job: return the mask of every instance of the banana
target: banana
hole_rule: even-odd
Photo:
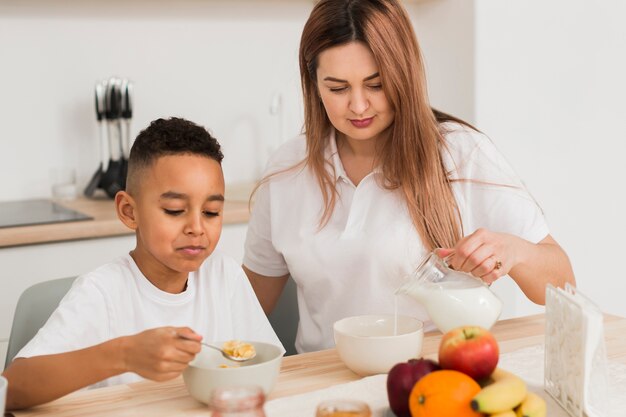
[[[516,412],[513,410],[508,410],[503,412],[490,414],[489,417],[517,417]]]
[[[508,411],[516,407],[526,398],[527,392],[527,388],[525,383],[522,379],[511,373],[497,368],[490,377],[495,381],[493,383],[485,387],[472,399],[471,404],[472,409],[481,413],[491,414]]]
[[[538,395],[532,392],[528,392],[526,397],[518,407],[517,406],[516,413],[517,417],[546,417],[547,413],[547,405],[544,399]]]

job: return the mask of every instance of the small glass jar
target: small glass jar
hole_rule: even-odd
[[[316,417],[371,417],[371,411],[369,406],[364,402],[356,400],[351,400],[335,399],[333,400],[328,400],[321,403],[317,406]]]
[[[263,390],[258,386],[243,386],[240,387],[216,388],[212,393],[209,405],[212,410],[212,417],[265,417],[264,408],[265,396]]]

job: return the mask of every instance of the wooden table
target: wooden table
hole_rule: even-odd
[[[180,377],[168,382],[158,383],[149,381],[100,389],[77,392],[45,405],[27,411],[13,413],[17,416],[158,416],[206,416],[211,415],[206,407],[189,396]],[[273,399],[311,391],[359,379],[357,375],[346,368],[340,360],[335,349],[292,356],[284,358],[280,374],[276,386],[269,399]],[[544,343],[544,315],[537,315],[498,322],[492,330],[498,341],[502,353],[512,352],[519,349]],[[605,337],[607,345],[607,354],[609,359],[626,364],[626,319],[608,315],[605,320]],[[424,356],[436,359],[437,350],[441,336],[438,332],[425,335],[423,351]]]

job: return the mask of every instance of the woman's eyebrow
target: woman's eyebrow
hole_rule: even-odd
[[[328,76],[323,79],[325,81],[329,81],[343,83],[348,83],[348,81],[346,80],[336,78],[334,77]],[[376,78],[380,76],[378,72],[375,73],[363,79],[363,81],[368,81],[372,79]]]

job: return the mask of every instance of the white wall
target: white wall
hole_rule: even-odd
[[[573,264],[579,287],[606,311],[625,317],[626,269],[622,263],[626,230],[626,190],[623,171],[626,137],[621,125],[626,114],[626,27],[623,22],[626,11],[626,3],[620,0],[587,1],[583,0],[476,0],[476,108],[476,124],[490,136],[514,166],[544,210],[553,235],[568,253]],[[524,312],[533,311],[529,303],[518,298],[517,310]]]
[[[277,144],[280,135],[277,117],[270,115],[269,104],[274,92],[282,93],[285,111],[284,124],[285,137],[298,133],[302,124],[297,59],[299,35],[313,2],[211,1],[184,0],[175,2],[146,0],[128,1],[9,1],[0,2],[0,78],[2,85],[0,104],[0,124],[3,128],[0,137],[0,200],[50,196],[49,169],[58,165],[77,168],[80,183],[84,185],[97,166],[99,153],[93,89],[96,80],[114,75],[127,77],[135,82],[136,110],[132,129],[134,136],[154,118],[175,115],[182,116],[207,126],[223,144],[226,156],[224,167],[229,182],[250,181],[258,175],[267,157],[267,147]]]
[[[0,3],[0,78],[3,87],[0,96],[0,201],[50,196],[50,184],[48,178],[51,168],[62,166],[76,168],[81,190],[99,162],[98,132],[95,117],[93,90],[96,80],[115,75],[130,78],[135,84],[135,110],[132,130],[133,136],[155,118],[176,115],[188,118],[208,127],[223,144],[226,157],[224,163],[227,183],[252,181],[260,174],[271,148],[298,133],[303,125],[297,56],[300,33],[314,1],[247,0],[183,0],[175,2],[152,0],[83,0],[77,3],[54,0],[5,0]],[[442,0],[421,5],[407,4],[427,54],[426,61],[432,73],[432,97],[436,104],[468,117],[472,116],[471,77],[464,69],[471,68],[471,35],[464,0]],[[268,111],[274,93],[282,94],[284,113],[282,120]]]
[[[474,122],[475,90],[474,82],[475,78],[474,0],[429,0],[417,5],[407,5],[412,14],[416,33],[425,59],[430,99],[433,106],[469,121]]]

